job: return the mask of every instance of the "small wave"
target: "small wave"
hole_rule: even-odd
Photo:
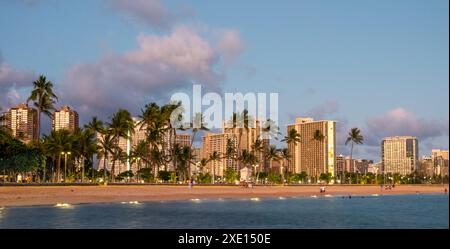
[[[67,208],[73,206],[67,203],[58,203],[54,206],[57,207]]]

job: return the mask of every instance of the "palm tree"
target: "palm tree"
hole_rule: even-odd
[[[84,126],[85,129],[89,129],[93,132],[94,132],[95,137],[97,137],[97,134],[103,132],[104,130],[104,125],[103,121],[99,120],[95,115],[90,122]]]
[[[279,155],[280,150],[276,148],[277,147],[273,145],[266,149],[266,151],[265,156],[268,161],[269,159],[269,164],[270,170],[272,167],[272,162],[275,161],[279,161],[281,159],[280,154]]]
[[[97,145],[95,141],[95,136],[93,131],[89,129],[83,129],[85,130],[77,129],[74,133],[74,148],[75,154],[79,157],[81,165],[81,182],[84,182],[85,168],[85,161],[88,159],[93,166],[92,158],[94,153],[96,153],[97,149]]]
[[[314,134],[313,135],[313,140],[321,142],[325,139],[325,136],[323,134],[320,130],[315,130]]]
[[[115,150],[113,154],[113,163],[111,169],[112,176],[115,174],[115,162],[119,159],[121,152],[119,145],[120,138],[128,139],[134,131],[134,123],[130,113],[124,109],[120,109],[111,117],[111,122],[108,126],[109,131],[114,138],[116,145],[114,148]],[[119,165],[119,173],[121,171]],[[114,177],[112,177],[112,178],[114,182]]]
[[[116,146],[114,137],[108,132],[105,132],[101,137],[99,141],[98,140],[97,151],[98,155],[103,158],[104,181],[106,182],[107,176],[107,167],[106,167],[109,156],[113,153],[115,146]]]
[[[149,144],[152,149],[159,148],[155,155],[158,155],[158,159],[157,161],[164,164],[166,171],[167,169],[167,164],[165,162],[167,157],[171,156],[173,161],[172,149],[173,137],[175,133],[175,129],[172,125],[171,119],[175,110],[181,106],[181,103],[169,104],[161,107],[155,103],[151,103],[146,105],[144,109],[141,110],[141,115],[139,116],[141,120],[138,124],[140,128],[146,130],[146,138]],[[169,140],[168,138],[170,144],[166,144],[165,138],[168,133],[169,136]],[[168,154],[166,150],[170,150]],[[163,161],[159,161],[160,158]],[[162,153],[160,155],[157,153]]]
[[[301,143],[301,137],[299,133],[298,133],[296,129],[293,128],[289,130],[287,135],[282,141],[282,142],[286,142],[288,146],[288,149],[290,146],[292,150],[293,150],[297,143]]]
[[[346,139],[345,145],[348,145],[346,144],[351,143],[350,163],[350,167],[352,167],[353,161],[352,159],[353,151],[354,144],[362,144],[364,143],[364,139],[362,135],[361,136],[361,131],[357,128],[352,128],[348,134],[347,141]]]
[[[249,113],[247,109],[243,109],[242,113],[233,113],[232,119],[231,122],[231,128],[236,129],[237,129],[238,133],[237,155],[237,158],[241,156],[243,151],[242,151],[241,147],[242,137],[244,130],[245,130],[248,134],[250,126],[249,128],[250,123],[253,121],[253,118],[249,116]],[[237,161],[238,163],[237,168],[240,169],[239,160]]]
[[[177,160],[179,161],[179,168],[180,176],[183,176],[182,181],[186,180],[186,175],[189,174],[190,170],[191,160],[190,162],[191,153],[192,155],[191,149],[189,146],[185,146],[181,148],[181,150],[177,156]],[[190,178],[190,175],[187,176]]]
[[[267,172],[266,165],[266,159],[265,152],[267,151],[266,146],[266,145],[263,140],[259,136],[254,142],[251,147],[254,152],[257,153],[262,153],[262,157],[264,161],[263,162],[263,168],[264,172]]]
[[[94,134],[94,138],[96,145],[98,142],[98,137],[100,133],[104,132],[104,128],[105,129],[103,121],[98,119],[95,115],[90,122],[88,124],[84,125],[84,128],[87,129],[91,130]],[[91,161],[94,162],[94,154],[98,154],[96,150],[95,152],[92,156]],[[94,177],[94,172],[92,169],[92,180]],[[98,156],[97,158],[97,165],[98,163]],[[98,166],[97,166],[98,168],[100,167]]]
[[[282,173],[283,181],[284,183],[285,171],[287,170],[284,164],[284,161],[287,161],[289,163],[291,159],[291,154],[290,156],[289,150],[288,148],[284,148],[282,149],[281,150],[281,159],[283,163],[282,164],[282,168],[285,168],[285,170],[280,173]]]
[[[208,159],[207,158],[203,158],[199,161],[199,165],[200,169],[202,172],[203,174],[203,170],[205,166],[206,167],[208,163]]]
[[[40,75],[38,79],[33,82],[33,89],[26,102],[33,101],[34,105],[37,109],[37,121],[38,138],[40,138],[41,118],[41,112],[50,117],[53,115],[50,111],[55,110],[54,105],[58,98],[53,91],[53,84],[50,80],[49,82],[44,75]]]
[[[58,183],[61,178],[60,168],[61,162],[61,156],[62,152],[69,151],[72,149],[72,145],[73,139],[70,132],[66,130],[60,130],[56,131],[52,131],[49,136],[48,134],[44,138],[45,149],[51,154],[56,158],[56,177]],[[64,181],[66,181],[66,170],[64,170]],[[66,169],[66,164],[65,167]]]
[[[196,135],[199,131],[206,131],[210,130],[206,127],[206,122],[205,124],[204,119],[201,113],[196,113],[193,121],[190,126],[192,129],[192,136],[190,144],[190,151],[192,152],[193,150],[193,143],[195,139]],[[189,179],[191,176],[190,167],[189,166],[188,171]],[[192,161],[192,153],[189,156],[189,161]]]
[[[175,172],[179,171],[178,170],[178,166],[179,158],[182,152],[182,148],[183,149],[181,145],[177,143],[175,143],[172,147],[171,156],[172,154],[172,161],[174,168]]]
[[[149,149],[148,142],[145,140],[140,140],[136,145],[132,147],[131,153],[131,157],[134,158],[135,161],[137,161],[137,170],[138,172],[141,168],[141,161],[144,161],[145,164],[148,164],[149,160],[148,162]]]
[[[212,181],[213,185],[215,182],[215,172],[216,170],[214,162],[216,162],[217,160],[217,162],[221,160],[221,158],[220,154],[216,151],[215,151],[211,154],[210,155],[208,160],[213,163],[212,166],[212,170],[213,174]]]
[[[153,166],[153,170],[154,178],[156,179],[158,176],[159,170],[164,162],[164,156],[162,151],[157,147],[152,147],[150,151],[150,159],[151,163]]]
[[[252,167],[258,163],[258,159],[255,155],[254,153],[250,152],[247,150],[243,150],[241,155],[239,156],[238,160],[244,164],[246,168],[248,166]]]

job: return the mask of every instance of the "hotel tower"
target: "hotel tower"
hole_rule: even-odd
[[[381,144],[382,156],[382,171],[386,173],[398,173],[402,175],[407,175],[413,172],[418,169],[418,141],[416,137],[408,136],[396,136],[394,137],[387,137],[383,139]]]
[[[73,110],[68,106],[62,106],[61,109],[54,112],[52,122],[52,127],[54,131],[56,131],[64,129],[69,131],[72,132],[77,128],[79,127],[79,116],[77,112]]]
[[[289,144],[288,147],[289,153],[291,157],[288,168],[290,172],[297,173],[304,171],[310,176],[318,177],[323,173],[330,173],[333,177],[335,173],[336,154],[335,156],[336,140],[336,121],[325,120],[315,121],[311,118],[297,118],[295,124],[289,125],[287,127],[287,132],[294,128],[301,136],[301,142],[296,144]],[[314,134],[318,131],[323,135],[322,139],[315,139]]]
[[[27,106],[29,105],[22,103],[11,109],[4,113],[3,120],[2,124],[11,130],[13,136],[21,140],[26,143],[30,141],[38,138],[37,124],[37,111],[34,109]]]

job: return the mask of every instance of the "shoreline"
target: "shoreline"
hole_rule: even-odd
[[[319,190],[319,185],[293,186],[257,186],[253,188],[244,188],[237,186],[195,186],[191,189],[184,185],[176,185],[172,186],[162,185],[127,185],[123,186],[117,185],[111,185],[107,186],[0,186],[0,207],[43,206],[52,206],[58,203],[67,203],[72,205],[83,204],[106,203],[134,202],[169,201],[183,201],[209,199],[240,199],[263,198],[294,198],[315,196],[320,197],[353,196],[351,197],[380,195],[404,195],[427,194],[444,194],[444,188],[448,189],[448,185],[399,185],[390,190],[381,190],[380,186],[370,185],[347,186],[331,185],[326,185],[326,192],[321,194]]]

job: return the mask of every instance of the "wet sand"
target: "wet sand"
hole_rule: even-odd
[[[105,203],[129,201],[152,201],[175,200],[205,199],[222,198],[267,198],[290,197],[305,197],[325,195],[336,195],[369,196],[376,194],[381,195],[429,194],[444,193],[444,187],[443,185],[401,185],[397,186],[391,190],[381,190],[380,186],[369,185],[355,186],[344,186],[334,185],[326,186],[326,193],[319,193],[320,186],[257,186],[253,188],[245,188],[237,186],[195,186],[191,189],[186,186],[169,186],[147,185],[138,186],[132,185],[126,186],[0,186],[0,206],[54,205],[58,203],[80,204],[83,203]],[[445,186],[448,190],[448,184]]]

